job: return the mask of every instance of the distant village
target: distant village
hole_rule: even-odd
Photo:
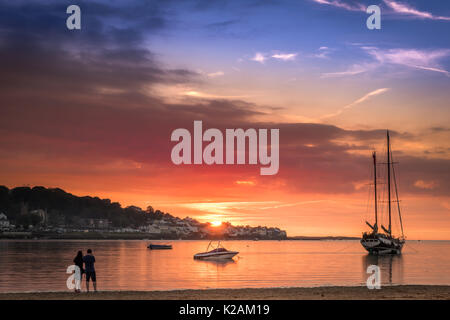
[[[37,217],[35,225],[31,225],[25,226],[12,224],[5,213],[0,213],[0,238],[26,238],[30,237],[43,238],[119,238],[178,239],[234,239],[281,240],[287,238],[286,231],[273,227],[260,226],[256,227],[246,226],[234,226],[226,221],[217,227],[209,223],[202,223],[189,217],[183,219],[167,215],[158,220],[152,219],[148,219],[143,225],[136,227],[113,227],[109,219],[85,218],[80,218],[70,225],[67,225],[63,220],[50,223],[48,218],[48,214],[45,209],[30,210],[27,214]],[[136,207],[135,210],[142,210]]]
[[[70,194],[59,188],[47,188],[40,186],[30,187],[26,186],[10,189],[5,186],[0,186],[0,238],[75,239],[262,239],[272,239],[281,240],[287,238],[286,232],[275,227],[257,226],[234,226],[230,223],[224,222],[218,225],[209,223],[203,223],[189,217],[182,219],[149,206],[145,209],[135,206],[122,207],[120,203],[96,197],[86,196],[81,197]]]

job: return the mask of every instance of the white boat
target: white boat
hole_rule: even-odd
[[[219,240],[217,247],[215,248],[213,247],[212,242],[209,243],[206,252],[198,253],[194,255],[194,259],[210,260],[214,260],[231,259],[240,252],[234,251],[230,251],[221,246],[220,242]],[[208,251],[210,248],[214,248],[212,250]]]

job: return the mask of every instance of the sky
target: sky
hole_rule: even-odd
[[[447,1],[253,0],[227,1],[186,0],[180,1],[26,0],[0,1],[0,184],[10,187],[39,185],[60,188],[77,195],[91,195],[118,201],[123,205],[152,206],[180,217],[190,216],[201,221],[228,221],[234,224],[278,226],[292,235],[338,235],[359,236],[366,228],[364,221],[373,219],[369,193],[372,151],[383,154],[386,128],[390,130],[395,157],[406,236],[411,239],[450,239],[450,37],[450,5]],[[174,165],[171,160],[171,133],[178,128],[186,128],[192,132],[194,120],[201,120],[205,128],[276,128],[280,130],[280,167],[277,175],[261,176],[256,165]],[[68,30],[66,7],[76,3],[81,9],[81,30]],[[381,7],[381,30],[368,30],[366,7],[373,4]]]

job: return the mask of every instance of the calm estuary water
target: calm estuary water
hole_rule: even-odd
[[[121,241],[85,241],[31,240],[29,241],[0,241],[0,292],[49,291],[66,291],[67,267],[71,265],[76,252],[81,249],[85,253],[88,248],[92,249],[97,261],[96,265],[98,286],[99,290],[163,290],[186,289],[262,287],[280,287],[347,286],[364,285],[368,276],[365,271],[368,265],[376,264],[381,267],[382,284],[429,284],[450,285],[450,241],[411,241],[406,243],[403,254],[399,256],[371,257],[365,254],[358,241],[227,241],[221,243],[228,249],[241,252],[233,261],[224,262],[200,261],[193,259],[193,255],[206,249],[208,241],[172,241],[173,250],[150,250],[146,248],[148,241]]]

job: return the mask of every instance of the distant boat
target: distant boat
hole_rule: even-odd
[[[168,244],[149,244],[148,247],[149,249],[156,250],[163,250],[172,249],[172,245]]]
[[[369,254],[377,255],[384,254],[401,254],[401,251],[405,242],[405,239],[403,231],[402,219],[399,202],[397,185],[393,163],[392,154],[390,143],[389,131],[387,131],[387,162],[385,163],[386,167],[387,177],[386,185],[387,190],[388,216],[389,220],[387,228],[381,225],[382,232],[379,232],[378,223],[378,201],[379,203],[377,192],[377,168],[376,153],[373,151],[374,181],[374,207],[375,221],[373,225],[366,221],[366,224],[371,228],[371,232],[365,232],[362,237],[361,242],[362,246],[367,250]],[[392,190],[392,181],[394,186],[396,200],[399,218],[401,230],[401,237],[396,237],[392,235],[392,208],[391,203],[393,202],[391,194]]]
[[[206,252],[198,253],[194,255],[194,259],[210,260],[227,259],[231,259],[236,255],[240,252],[234,251],[230,251],[221,246],[220,241],[218,243],[216,248],[213,247],[212,242],[212,240],[208,245]],[[208,251],[211,248],[213,248],[212,250]]]

